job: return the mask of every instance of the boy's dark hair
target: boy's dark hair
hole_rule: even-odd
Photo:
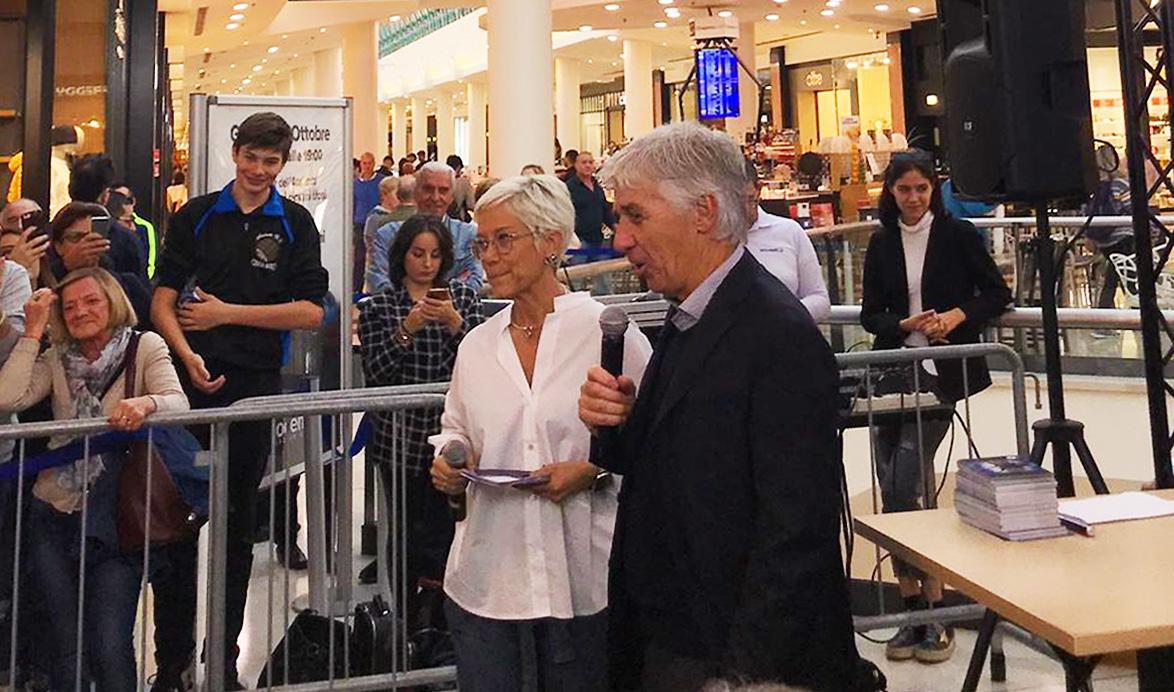
[[[281,155],[284,164],[288,160],[293,138],[292,130],[286,120],[276,113],[268,112],[262,112],[251,115],[243,121],[237,129],[233,145],[234,152],[243,147],[266,149],[278,151]]]
[[[434,286],[443,287],[448,285],[447,277],[455,262],[453,242],[452,236],[442,220],[429,215],[417,214],[406,220],[396,233],[388,252],[389,281],[394,285],[402,287],[405,274],[405,258],[416,237],[424,233],[431,233],[436,237],[442,260],[434,281]]]
[[[114,165],[110,157],[103,154],[91,154],[82,157],[74,162],[71,171],[69,185],[69,193],[72,200],[78,202],[97,203],[103,194],[111,185],[114,181],[115,176]]]

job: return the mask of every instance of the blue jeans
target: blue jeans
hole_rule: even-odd
[[[82,666],[82,684],[87,690],[92,682],[100,692],[118,692],[137,689],[137,676],[133,638],[141,573],[141,556],[121,556],[117,547],[89,539],[86,544]],[[28,519],[29,540],[25,541],[34,583],[42,600],[51,650],[47,658],[52,661],[50,673],[54,690],[74,690],[79,656],[76,633],[78,610],[80,513],[61,514],[39,500],[32,499]]]
[[[463,692],[601,692],[607,689],[607,654],[606,649],[607,611],[566,620],[547,618],[532,620],[499,620],[480,617],[461,608],[449,598],[445,600],[445,613],[456,653],[459,689]]]

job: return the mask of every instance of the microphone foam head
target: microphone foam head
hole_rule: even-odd
[[[464,444],[454,440],[445,446],[442,455],[450,466],[457,468],[463,468],[467,462],[467,451]]]
[[[624,309],[616,305],[612,305],[605,308],[600,315],[599,320],[600,328],[605,336],[618,337],[624,335],[629,325],[629,319],[628,315]]]

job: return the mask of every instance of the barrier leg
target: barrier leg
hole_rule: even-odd
[[[993,610],[987,609],[982,620],[961,692],[976,692],[990,646],[992,637],[997,625],[999,617]]]
[[[217,423],[212,428],[212,448],[213,462],[210,475],[210,498],[211,506],[209,528],[209,570],[207,606],[206,657],[205,678],[208,692],[224,692],[225,648],[226,625],[228,496],[228,478],[229,424]]]

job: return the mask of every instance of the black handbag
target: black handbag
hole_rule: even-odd
[[[395,632],[399,624],[387,603],[379,594],[369,601],[356,604],[354,614],[354,637],[352,643],[352,674],[360,676],[392,672],[392,666]],[[405,669],[402,652],[398,656],[401,670]]]
[[[333,679],[340,680],[348,677],[346,654],[346,640],[352,636],[349,627],[343,622],[325,617],[312,610],[305,610],[298,614],[290,624],[287,632],[274,649],[258,681],[258,687],[329,680],[333,670]],[[333,666],[330,658],[333,649]]]

